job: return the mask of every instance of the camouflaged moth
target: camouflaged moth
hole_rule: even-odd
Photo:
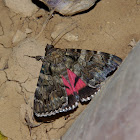
[[[47,45],[45,51],[45,57],[35,58],[43,60],[42,66],[37,84],[37,87],[35,92],[34,105],[34,114],[38,117],[45,117],[57,114],[57,113],[64,112],[75,109],[78,105],[79,102],[85,102],[90,100],[97,93],[101,86],[101,82],[102,82],[109,76],[113,74],[122,61],[120,57],[106,53],[94,51],[77,49],[64,49],[56,48],[52,45]]]

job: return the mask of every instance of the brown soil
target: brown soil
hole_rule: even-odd
[[[51,35],[54,31],[54,28],[59,24],[63,23],[66,25],[71,25],[72,27],[68,26],[66,27],[71,29],[73,26],[77,27],[73,29],[69,32],[78,36],[78,41],[68,41],[63,37],[56,43],[55,47],[64,48],[72,48],[87,49],[106,52],[117,55],[123,59],[126,57],[132,48],[128,45],[132,39],[139,40],[140,36],[140,17],[139,19],[140,11],[140,4],[139,0],[117,0],[103,0],[97,3],[95,7],[87,12],[73,16],[69,17],[60,16],[59,14],[55,14],[53,18],[49,22],[44,31],[38,39],[34,39],[41,29],[42,25],[46,18],[48,13],[43,10],[39,10],[37,13],[30,17],[24,17],[23,15],[14,13],[3,4],[2,0],[0,0],[1,9],[0,10],[0,131],[6,136],[10,139],[15,140],[30,140],[59,139],[67,130],[86,105],[79,105],[79,108],[75,112],[71,113],[69,117],[65,121],[64,115],[54,120],[50,123],[45,123],[35,128],[31,129],[31,136],[28,128],[26,124],[30,124],[30,122],[24,120],[26,112],[27,112],[32,123],[39,124],[33,120],[31,116],[32,115],[30,101],[33,102],[33,97],[41,65],[41,62],[36,62],[36,60],[30,58],[26,58],[25,55],[44,55],[44,49],[46,44],[51,42]],[[20,42],[12,43],[13,38],[18,29],[23,32],[28,28],[32,30],[32,33],[28,33],[26,38]]]

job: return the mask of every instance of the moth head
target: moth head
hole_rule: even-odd
[[[46,48],[45,49],[46,54],[52,53],[51,52],[54,50],[54,46],[52,45],[47,44]]]

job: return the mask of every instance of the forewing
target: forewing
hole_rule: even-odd
[[[66,93],[65,88],[62,81],[60,76],[56,74],[57,75],[52,75],[51,68],[51,63],[48,63],[45,59],[44,62],[43,62],[39,77],[36,90],[35,91],[34,108],[34,112],[36,116],[40,117],[45,116],[49,116],[57,114],[55,113],[63,112],[63,108],[68,104],[68,98]]]
[[[61,112],[65,112],[69,110],[71,110],[77,107],[78,106],[78,102],[76,96],[74,95],[69,82],[68,76],[67,69],[64,58],[65,58],[66,50],[58,49],[56,49],[49,45],[46,49],[45,57],[44,57],[42,66],[38,80],[37,85],[37,87],[35,91],[34,106],[34,112],[37,117],[44,117],[54,115],[57,113]],[[66,91],[70,91],[68,95]]]

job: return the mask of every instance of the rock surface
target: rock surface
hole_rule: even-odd
[[[61,23],[57,25],[54,27],[54,31],[51,33],[51,37],[52,37],[54,41],[56,39],[57,41],[57,38],[61,38],[61,37],[62,36],[63,36],[62,39],[63,37],[65,40],[70,41],[78,41],[78,35],[74,34],[71,33],[67,31],[68,27],[70,30],[69,25],[68,23]],[[63,35],[64,34],[66,34],[64,36]]]
[[[43,124],[31,130],[31,136],[24,117],[26,111],[29,112],[29,117],[31,117],[30,112],[32,111],[30,101],[33,103],[34,92],[36,87],[36,84],[41,66],[42,63],[23,55],[44,55],[45,51],[44,49],[47,43],[51,44],[52,40],[51,35],[54,30],[56,26],[62,23],[69,25],[68,28],[70,28],[72,23],[76,24],[76,28],[72,29],[68,29],[69,33],[74,35],[78,35],[78,41],[68,41],[62,37],[55,45],[55,47],[62,48],[72,48],[87,49],[106,52],[116,55],[124,59],[128,54],[128,52],[133,48],[128,45],[133,38],[138,41],[140,37],[140,17],[139,19],[140,12],[139,5],[135,3],[137,1],[127,0],[127,7],[125,0],[103,0],[99,2],[93,9],[86,13],[70,17],[66,17],[55,14],[53,18],[51,19],[41,35],[38,39],[35,39],[36,35],[41,31],[42,25],[46,19],[48,15],[44,9],[40,9],[31,16],[28,17],[18,12],[16,13],[11,9],[4,5],[3,0],[0,0],[0,111],[0,131],[6,136],[10,139],[26,140],[37,139],[35,140],[54,139],[59,139],[63,135],[86,106],[87,105],[80,105],[79,103],[79,108],[75,112],[71,112],[70,117],[64,116],[65,114],[52,118],[52,122]],[[24,39],[14,44],[13,45],[12,40],[17,31],[19,30],[27,35],[26,39]],[[35,119],[30,121],[36,124]]]
[[[134,139],[136,140],[140,139],[140,108],[140,91],[140,62],[139,64],[140,56],[140,42],[139,42],[125,60],[122,64],[119,69],[114,75],[106,84],[99,94],[95,97],[88,107],[83,111],[75,122],[63,137],[62,140],[86,140],[84,139],[89,140],[93,139],[100,140],[130,140]]]
[[[24,33],[19,30],[17,30],[17,31],[13,38],[12,43],[16,43],[20,41],[21,41],[27,37],[26,33]]]

